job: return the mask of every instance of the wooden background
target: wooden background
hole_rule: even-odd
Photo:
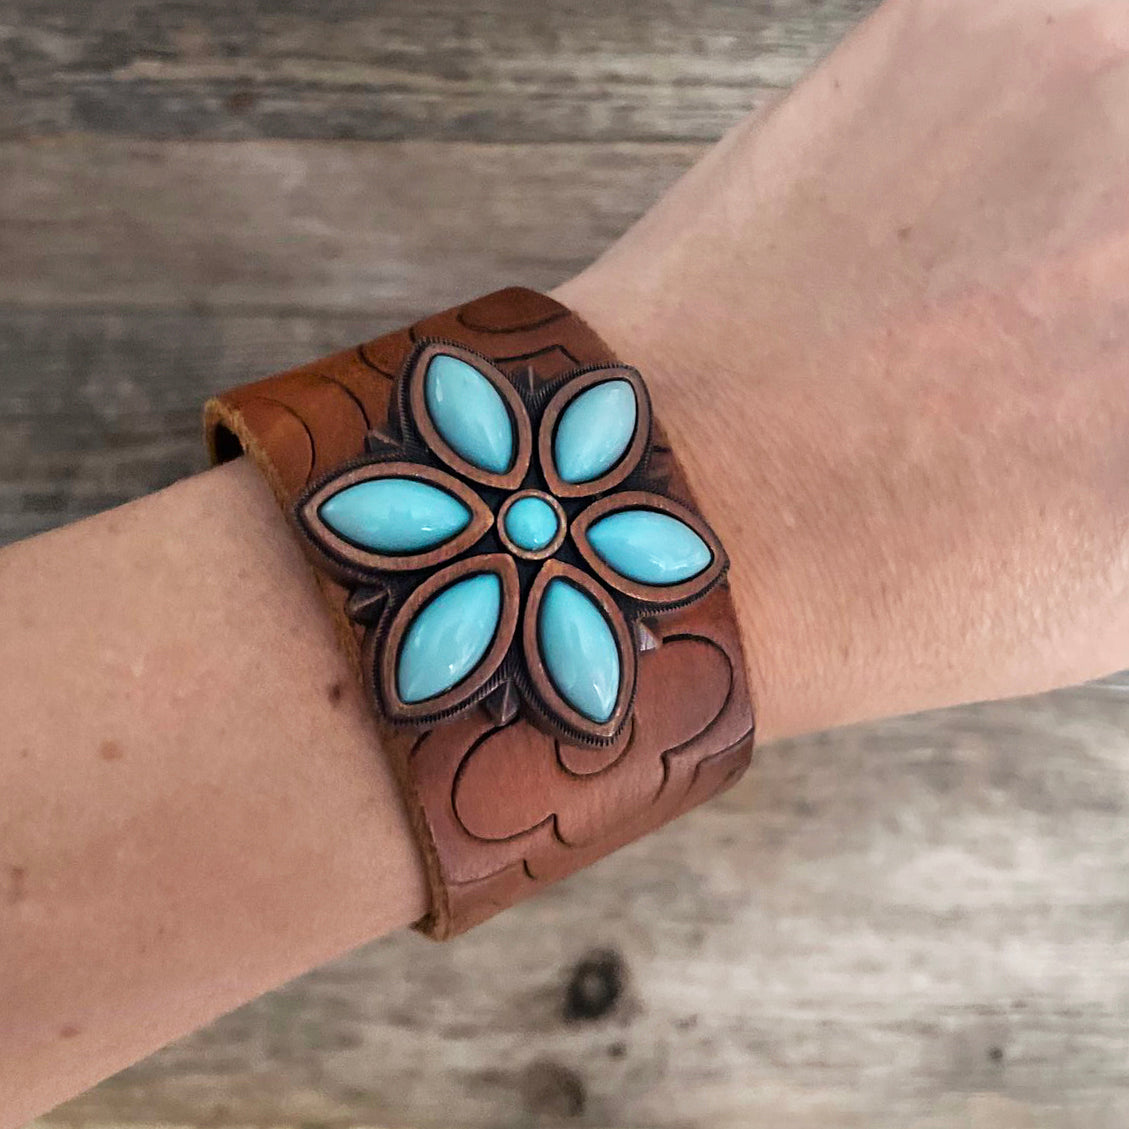
[[[448,947],[405,934],[369,946],[266,996],[130,1069],[43,1119],[43,1126],[346,1127],[493,1129],[546,1126],[813,1129],[1124,1129],[1129,1117],[1129,681],[1112,681],[1037,699],[946,711],[763,748],[745,782],[724,798]],[[631,222],[729,123],[790,84],[872,6],[872,0],[180,0],[0,0],[0,541],[28,535],[153,490],[201,467],[197,408],[207,393],[338,348],[476,292],[513,281],[548,287],[584,264]]]

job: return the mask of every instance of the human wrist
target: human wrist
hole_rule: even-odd
[[[417,926],[432,937],[449,938],[697,805],[735,782],[750,761],[753,731],[744,660],[726,574],[727,552],[693,506],[693,494],[652,406],[644,379],[565,306],[535,291],[512,286],[444,310],[383,336],[216,397],[204,408],[209,450],[221,462],[245,450],[270,482],[317,570],[337,634],[373,708],[376,731],[398,774],[428,872],[432,908]],[[509,524],[510,506],[529,497],[551,512],[555,532],[532,545]]]
[[[825,341],[819,310],[778,311],[765,279],[741,288],[746,268],[717,252],[717,288],[688,286],[675,264],[663,264],[647,276],[639,265],[664,259],[669,231],[628,235],[629,251],[616,250],[555,292],[650,378],[658,414],[673,437],[704,514],[727,544],[731,560],[730,582],[744,640],[761,741],[971,701],[1033,693],[1108,672],[1119,654],[1109,625],[1120,622],[1115,608],[1103,605],[1104,588],[1090,586],[1089,631],[1064,633],[1059,625],[1076,599],[1073,577],[1095,560],[1118,559],[1108,542],[1115,536],[1101,492],[1090,490],[1053,524],[1036,517],[1036,482],[1053,510],[1065,497],[1053,456],[1033,464],[1021,391],[1035,358],[1013,350],[1017,337],[1000,337],[1008,306],[996,301],[988,313],[975,301],[938,312],[904,301],[873,326],[852,327]],[[1045,536],[1058,525],[1079,541],[1075,551]],[[986,365],[995,373],[994,395],[985,396],[978,383]],[[997,435],[982,432],[977,410],[997,416]],[[792,291],[783,269],[770,264],[782,292]]]
[[[826,544],[827,553],[807,552],[789,528],[791,502],[808,491],[810,478],[801,442],[803,419],[789,402],[777,400],[738,359],[715,351],[715,341],[692,341],[694,320],[707,317],[708,296],[703,296],[691,319],[673,320],[619,274],[617,264],[599,261],[552,293],[591,325],[621,357],[643,370],[652,389],[656,412],[670,436],[704,516],[715,527],[731,558],[729,581],[745,646],[759,738],[762,742],[857,720],[841,676],[826,668],[840,656],[836,640],[859,630],[843,610],[837,621],[813,614],[811,608],[834,606],[828,564],[835,547]]]

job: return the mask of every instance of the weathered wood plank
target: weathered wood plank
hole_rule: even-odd
[[[161,487],[199,466],[197,408],[208,392],[351,344],[471,294],[516,281],[547,288],[589,262],[694,159],[698,146],[491,146],[383,144],[330,147],[317,143],[157,143],[114,139],[68,139],[34,145],[0,144],[0,331],[0,415],[7,427],[0,449],[0,541],[27,535]]]
[[[634,1127],[709,1125],[711,1129],[956,1126],[1122,1129],[1129,1114],[1129,840],[1125,828],[1129,781],[1129,701],[1122,686],[1099,685],[1035,699],[948,711],[767,747],[737,791],[447,947],[405,934],[368,946],[238,1011],[129,1070],[55,1113],[52,1125],[168,1121],[199,1125],[411,1124],[426,1129],[567,1124]],[[588,973],[612,1000],[606,1009],[568,1007],[569,985],[581,960],[596,951]]]
[[[404,934],[367,947],[243,1008],[59,1109],[43,1125],[346,1126],[494,1127],[556,1125],[802,1129],[1121,1129],[1129,1119],[1129,693],[1123,680],[1034,699],[917,717],[766,748],[738,791],[447,948]],[[167,4],[149,0],[0,0],[0,133],[19,138],[79,130],[150,137],[456,138],[523,145],[183,144],[92,138],[0,145],[0,542],[161,487],[200,465],[197,406],[207,391],[331,350],[480,289],[515,280],[548,287],[596,255],[696,156],[696,144],[540,145],[529,142],[711,138],[770,90],[790,83],[872,0],[691,0],[649,5],[455,0]]]
[[[0,10],[0,136],[31,137],[79,130],[153,137],[247,138],[270,137],[545,141],[714,138],[773,90],[788,86],[876,0],[699,0],[638,4],[589,0],[531,6],[526,0],[383,0],[379,5],[360,0],[287,0],[261,5],[232,5],[226,0],[171,4],[158,0],[103,0],[92,6],[67,0],[5,0]]]
[[[311,311],[398,314],[438,309],[493,286],[517,282],[548,288],[587,264],[656,199],[702,150],[694,145],[471,145],[444,143],[381,143],[334,146],[313,142],[197,143],[71,138],[30,145],[16,142],[0,143],[0,304]]]
[[[230,385],[257,378],[379,334],[400,322],[392,316],[222,315],[188,311],[151,312],[0,308],[0,415],[4,435],[0,447],[0,544],[124,503],[204,467],[200,410],[205,397]]]
[[[1115,688],[1088,688],[1039,700],[956,711],[764,749],[749,781],[736,793],[449,948],[407,936],[382,941],[295,982],[124,1073],[54,1114],[51,1124],[182,1122],[193,1125],[1122,1126],[1127,1114],[1129,701]],[[419,310],[510,278],[517,263],[544,286],[599,250],[656,192],[651,150],[632,146],[564,153],[560,162],[585,161],[573,187],[553,198],[562,216],[555,228],[533,225],[533,205],[518,198],[552,190],[550,148],[507,188],[492,162],[460,163],[462,151],[425,146],[361,146],[327,163],[322,145],[250,145],[245,166],[231,146],[59,142],[22,152],[0,191],[6,308],[0,313],[0,417],[10,426],[0,450],[7,535],[20,521],[57,522],[143,492],[199,465],[196,407],[203,394],[378,331]],[[607,1014],[588,1020],[564,1019],[567,987],[578,962],[594,950],[613,949],[624,965],[624,988]],[[457,186],[485,226],[455,255],[443,254],[461,229],[447,218],[442,233],[408,221],[454,198]],[[428,169],[435,197],[419,205],[411,167]],[[695,147],[660,147],[673,177]],[[363,189],[373,180],[383,191],[375,218]],[[380,239],[386,275],[367,261]]]

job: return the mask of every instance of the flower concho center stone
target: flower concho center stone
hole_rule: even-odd
[[[537,491],[531,491],[514,497],[502,513],[501,530],[511,550],[520,556],[539,556],[560,537],[563,529],[563,519],[558,507],[547,496]]]

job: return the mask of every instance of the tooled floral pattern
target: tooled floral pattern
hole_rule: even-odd
[[[482,905],[500,907],[576,870],[684,812],[732,784],[750,762],[752,722],[744,687],[739,646],[722,607],[729,597],[717,590],[696,606],[662,619],[657,648],[640,655],[638,695],[630,727],[612,747],[577,746],[556,741],[525,724],[496,725],[479,710],[422,734],[413,742],[408,758],[413,784],[424,801],[429,829],[443,866],[445,917],[458,932],[486,916]],[[670,687],[692,684],[702,689],[672,709]],[[500,790],[499,781],[521,779],[522,788]]]
[[[366,626],[365,679],[381,712],[391,721],[428,725],[458,716],[479,702],[502,724],[521,711],[570,743],[609,744],[619,737],[630,719],[636,686],[637,651],[653,644],[652,619],[700,600],[723,577],[727,562],[717,538],[698,514],[667,493],[662,460],[654,457],[650,400],[639,372],[619,364],[580,369],[540,384],[531,371],[511,378],[479,354],[449,342],[425,341],[413,351],[398,379],[386,430],[369,433],[366,455],[310,485],[294,511],[321,564],[351,590],[348,613]],[[653,543],[640,571],[638,553],[628,561],[591,532],[625,527],[624,515],[640,516],[704,555],[656,580],[669,547]],[[523,499],[536,498],[553,512],[557,525],[545,544],[514,539],[511,510]],[[406,483],[430,500],[432,527],[389,531],[390,496]],[[366,491],[371,504],[352,525],[335,520],[334,499],[356,500]],[[474,392],[461,401],[435,396],[435,374],[443,365],[460,376],[450,387]],[[601,410],[629,403],[630,420]],[[602,455],[591,454],[601,431],[607,433]],[[428,693],[407,693],[422,680]],[[488,431],[493,441],[474,445]],[[585,680],[602,678],[594,690]]]

